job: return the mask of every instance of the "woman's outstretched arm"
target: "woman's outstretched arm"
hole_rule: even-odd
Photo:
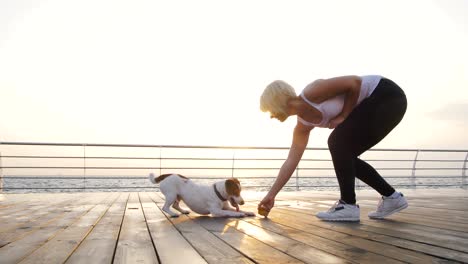
[[[269,211],[274,205],[274,200],[277,194],[288,181],[296,168],[307,146],[308,141],[310,132],[313,127],[307,127],[299,123],[294,130],[293,137],[293,141],[287,158],[282,166],[274,183],[270,190],[263,200],[260,202],[259,207],[263,206]]]

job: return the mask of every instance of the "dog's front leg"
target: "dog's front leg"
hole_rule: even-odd
[[[241,212],[245,214],[245,216],[256,216],[256,214],[254,212],[246,211],[239,210],[239,212]]]
[[[233,207],[228,204],[230,203],[226,203],[223,208],[225,210],[236,212],[238,212],[242,213],[246,216],[255,216],[255,213],[247,211],[243,211],[241,210],[237,211],[236,208]]]
[[[210,212],[212,216],[217,217],[245,217],[245,214],[242,212],[238,212],[229,210],[225,210],[218,208],[210,208]]]
[[[235,208],[228,206],[229,207],[225,208],[225,210],[230,211],[242,213],[246,216],[255,216],[255,213],[249,211],[245,211],[241,210],[237,211]]]

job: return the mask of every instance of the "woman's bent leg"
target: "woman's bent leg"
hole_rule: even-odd
[[[354,187],[355,177],[361,178],[365,182],[370,182],[372,187],[381,192],[386,193],[393,189],[373,168],[369,170],[370,164],[365,165],[359,162],[357,157],[372,147],[383,139],[401,120],[406,110],[406,98],[403,92],[398,86],[388,79],[382,79],[372,95],[368,98],[362,101],[360,105],[355,108],[344,122],[337,127],[331,134],[329,138],[328,143],[340,189],[342,201],[352,204],[356,202]]]
[[[356,157],[355,165],[356,169],[356,177],[374,189],[378,192],[383,196],[389,196],[395,192],[395,189],[389,184],[385,180],[373,167],[366,162]]]

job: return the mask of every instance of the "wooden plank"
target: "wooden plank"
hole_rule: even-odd
[[[244,238],[241,243],[245,243],[246,238],[256,242],[260,242],[285,254],[293,258],[306,263],[349,263],[351,262],[332,254],[326,252],[315,247],[294,239],[282,233],[275,233],[262,227],[256,226],[244,221],[238,219],[202,217],[198,217],[193,220],[209,230],[222,237],[226,233],[230,235],[235,234],[243,234]],[[270,258],[270,250],[261,249],[263,250],[259,252],[254,250],[252,257],[255,261],[261,262]],[[255,217],[246,217],[245,220],[259,220]],[[400,263],[395,261],[391,263]],[[239,247],[242,250],[246,251],[246,250]],[[246,254],[249,252],[243,252]],[[248,250],[253,251],[253,249]]]
[[[0,240],[4,240],[1,238],[1,234],[15,229],[24,231],[35,225],[39,221],[44,221],[44,219],[53,219],[53,216],[57,215],[56,212],[63,212],[63,207],[68,206],[73,203],[85,197],[85,194],[81,194],[80,196],[68,196],[58,195],[51,201],[43,201],[38,205],[30,205],[32,206],[25,205],[16,212],[9,213],[5,216],[1,216],[2,221],[2,225],[0,227]]]
[[[248,235],[236,229],[237,224],[229,225],[232,222],[238,223],[239,220],[226,218],[215,218],[207,216],[200,216],[192,213],[191,219],[202,226],[206,229],[225,241],[233,247],[240,251],[245,255],[247,255],[255,261],[261,262],[274,259],[275,263],[303,262],[326,263],[348,263],[345,260],[312,247],[306,245],[302,243],[270,232],[261,237],[256,237]],[[256,228],[252,226],[251,231]],[[250,245],[252,246],[244,246],[244,244]]]
[[[128,193],[123,193],[109,209],[102,218],[74,252],[71,255],[65,263],[111,263],[115,253],[116,244],[118,239],[123,218],[129,195]]]
[[[413,197],[408,197],[408,200],[413,203],[418,205],[420,207],[434,209],[450,210],[451,211],[466,212],[467,207],[466,202],[466,201],[460,199],[456,199],[445,197],[437,199],[425,199],[418,197],[417,198]]]
[[[61,217],[57,218],[43,226],[38,226],[34,232],[30,232],[28,235],[21,238],[0,248],[0,259],[5,263],[17,263],[26,257],[55,236],[61,231],[65,229],[83,215],[94,207],[95,203],[107,198],[112,194],[109,193],[107,194],[99,194],[95,196],[90,196],[87,198],[76,202],[74,205],[64,208],[64,212]]]
[[[253,263],[251,260],[236,250],[230,245],[219,238],[193,221],[186,215],[182,215],[177,218],[171,218],[169,219],[186,240],[192,245],[207,262],[215,264],[220,263]],[[160,196],[154,193],[150,193],[149,195],[159,208],[162,208],[164,201]]]
[[[383,243],[379,241],[373,241],[364,236],[355,236],[356,231],[354,231],[359,224],[357,223],[336,223],[322,222],[319,220],[314,220],[312,216],[299,213],[291,209],[275,208],[270,212],[273,213],[268,219],[277,224],[299,230],[304,230],[305,233],[325,239],[324,245],[333,248],[341,248],[336,243],[341,244],[342,251],[333,253],[348,259],[352,259],[363,253],[379,255],[390,261],[390,260],[406,262],[407,261],[414,263],[426,263],[437,259],[426,255]],[[318,221],[324,225],[315,224]],[[348,233],[343,232],[342,230],[349,230]],[[352,250],[345,250],[351,246]],[[245,221],[251,222],[248,218]],[[298,240],[302,237],[298,235]],[[365,259],[370,256],[364,256]],[[375,258],[381,258],[376,255]]]
[[[113,202],[115,201],[119,194],[114,193],[108,198],[95,206],[71,225],[58,234],[20,262],[24,264],[41,263],[63,263],[81,242],[91,230],[108,209]]]
[[[194,214],[168,219],[160,209],[162,200],[158,193],[146,193],[134,194],[133,203],[139,205],[138,209],[131,205],[126,206],[125,197],[110,206],[110,193],[74,194],[7,194],[7,201],[0,202],[0,241],[9,241],[7,245],[0,247],[0,263],[37,262],[99,263],[120,262],[137,262],[137,257],[124,259],[123,248],[140,248],[141,239],[135,234],[124,234],[124,229],[128,233],[146,233],[146,244],[154,257],[150,262],[146,256],[139,260],[155,263],[188,263],[192,260],[211,263],[296,262],[315,263],[319,262],[392,263],[404,262],[417,263],[468,262],[468,211],[461,210],[468,201],[468,192],[464,190],[426,192],[422,190],[403,190],[411,205],[408,209],[385,220],[370,220],[365,217],[368,211],[375,209],[379,197],[375,191],[357,191],[361,207],[361,223],[333,223],[320,221],[314,216],[317,211],[327,210],[337,197],[337,192],[283,192],[278,195],[275,207],[267,220],[259,217],[238,218],[213,218]],[[244,199],[257,202],[265,194],[260,192],[243,192]],[[256,211],[256,202],[249,203],[242,208]],[[187,251],[194,255],[190,257],[175,253]],[[125,220],[144,228],[132,227]],[[77,201],[69,200],[73,195]],[[326,261],[328,255],[333,258]]]
[[[429,208],[420,207],[416,204],[411,201],[410,200],[408,209],[402,211],[397,215],[412,217],[422,217],[430,219],[466,224],[466,220],[468,217],[468,211],[461,212],[459,211],[449,211],[442,209]],[[359,205],[364,208],[368,208],[374,210],[377,208],[378,201],[364,200],[360,200]]]
[[[411,223],[422,227],[417,230],[410,229],[410,233],[408,230],[403,232],[398,236],[405,238],[421,242],[425,242],[428,239],[438,245],[443,247],[447,247],[451,249],[460,250],[468,247],[468,239],[459,238],[455,240],[453,238],[445,239],[443,235],[439,233],[436,235],[428,228],[431,227],[441,230],[447,230],[455,232],[463,233],[468,229],[468,225],[463,224],[437,220],[433,219],[428,219],[428,217],[411,216],[398,214],[394,214],[388,219],[384,220],[380,220],[380,222],[389,222],[394,221],[395,223],[402,222],[399,224],[406,223]],[[322,200],[315,202],[315,205],[313,203],[305,202],[301,202],[303,206],[311,209],[315,209],[315,212],[311,212],[309,213],[315,215],[316,212],[322,210],[316,204],[319,203],[324,203],[330,206],[332,205]],[[366,216],[369,212],[374,210],[375,208],[370,208],[364,205],[361,209],[361,214],[363,223],[373,224],[379,222],[375,220],[367,223],[368,219]],[[391,230],[381,234],[394,234],[396,229],[391,229]],[[425,225],[428,227],[426,231],[422,231]],[[411,211],[411,208],[406,209]]]
[[[424,219],[431,219],[466,224],[468,216],[468,204],[459,196],[464,195],[468,195],[467,191],[455,189],[448,192],[438,189],[428,194],[423,190],[417,190],[417,193],[413,190],[402,190],[409,202],[409,208],[396,215],[397,216],[417,215],[424,216]],[[303,201],[323,201],[329,206],[334,203],[339,195],[339,193],[334,194],[334,192],[300,192],[300,196],[294,196],[294,193],[279,196],[285,198],[289,203],[292,200],[297,199]],[[367,191],[357,191],[358,201],[359,204],[364,207],[370,206],[369,208],[376,209],[380,196],[374,191],[371,192],[366,190]],[[460,207],[466,208],[465,211],[435,208],[428,208],[420,204],[420,201],[426,201],[430,203],[435,200],[438,201],[442,200],[449,204],[458,203]],[[410,195],[406,195],[408,193],[417,198],[410,197]],[[457,197],[451,197],[456,193]],[[466,229],[463,225],[461,228]]]
[[[32,201],[40,200],[44,200],[42,194],[40,195],[35,194],[37,193],[23,193],[19,194],[15,193],[5,193],[1,194],[0,192],[0,209],[2,210],[6,208],[22,204],[23,203],[29,203]]]
[[[438,199],[451,204],[460,203],[460,207],[465,205],[466,210],[462,211],[458,210],[454,210],[449,208],[444,209],[428,207],[424,206],[417,202],[408,199],[409,206],[407,210],[402,211],[399,215],[407,215],[411,216],[416,215],[422,215],[426,217],[430,217],[431,219],[444,221],[449,220],[452,222],[456,222],[466,224],[466,218],[468,218],[468,205],[466,205],[466,202],[458,200],[459,201],[449,201],[444,198],[436,198]],[[377,208],[378,200],[373,201],[366,199],[358,201],[360,205],[373,209]]]
[[[468,255],[462,252],[440,247],[425,243],[421,243],[400,238],[396,236],[389,236],[362,230],[362,225],[358,223],[337,223],[321,221],[310,215],[305,214],[306,210],[298,211],[292,208],[277,208],[271,211],[274,217],[274,221],[291,227],[300,228],[313,232],[321,228],[320,230],[330,230],[348,235],[352,238],[358,237],[369,241],[380,242],[372,248],[366,249],[377,254],[387,255],[390,257],[398,258],[402,260],[415,258],[420,259],[418,252],[444,259],[466,262],[468,261]],[[326,232],[326,236],[330,237],[334,234]],[[344,238],[340,241],[345,242]],[[361,246],[356,244],[355,246]]]
[[[141,205],[137,193],[131,193],[126,209],[124,218],[121,229],[114,260],[114,263],[160,263],[157,256],[146,224]]]
[[[459,214],[466,216],[468,207],[466,204],[466,200],[468,195],[468,190],[456,189],[447,190],[441,189],[437,189],[429,191],[425,190],[416,190],[404,189],[402,192],[412,207],[417,207],[423,209],[441,210],[445,211],[450,210],[450,213]],[[334,202],[338,200],[340,196],[339,192],[309,192],[305,191],[300,193],[300,199],[306,199],[321,200],[321,199],[333,201]],[[377,206],[378,200],[380,196],[376,191],[362,190],[356,192],[358,204],[368,201],[373,201],[370,205]],[[287,192],[291,194],[281,195],[281,196],[288,200],[296,198],[293,192]]]
[[[322,237],[309,232],[305,232],[301,229],[293,228],[280,224],[269,219],[262,219],[257,217],[255,218],[245,218],[235,227],[249,235],[254,236],[256,235],[251,233],[252,226],[264,229],[265,232],[278,234],[296,241],[299,241],[313,248],[316,248],[355,263],[401,263],[401,261],[368,251],[366,248],[367,241],[362,242],[359,247],[340,242],[340,239],[333,240],[328,238],[328,236]],[[244,224],[242,222],[250,223],[247,230],[243,228]],[[428,263],[423,260],[419,261],[413,261],[416,263]]]
[[[438,209],[418,207],[411,202],[409,208],[397,214],[391,216],[390,219],[394,219],[402,222],[430,226],[428,227],[440,228],[448,230],[463,232],[468,229],[468,215],[468,211],[463,213],[459,211],[450,210],[450,211]],[[331,200],[321,197],[325,199],[319,199],[307,196],[303,198],[302,194],[296,201],[309,202],[312,200],[316,203],[323,204],[325,209],[329,208],[336,200]],[[374,204],[375,205],[370,204],[368,199],[366,204],[359,203],[363,212],[365,213],[360,215],[365,216],[370,211],[375,209],[377,205],[377,199]],[[449,217],[452,215],[458,215],[458,221],[454,221]],[[439,219],[433,216],[436,215],[445,215],[445,219]],[[412,212],[416,210],[419,212],[416,217]],[[291,199],[285,203],[291,204]],[[436,199],[445,199],[440,197]],[[432,211],[437,210],[439,211]]]
[[[406,219],[399,217],[403,214],[401,212],[390,217],[384,220],[372,220],[367,217],[367,214],[371,211],[375,210],[375,208],[370,208],[366,206],[361,206],[361,223],[367,225],[390,229],[393,231],[398,231],[406,233],[413,233],[416,235],[427,235],[432,238],[437,233],[437,239],[442,239],[441,243],[445,246],[446,242],[453,243],[452,238],[455,237],[463,238],[464,243],[468,242],[468,233],[461,231],[456,231],[444,229],[444,226],[430,224],[430,221],[420,221],[420,219],[427,220],[431,218],[425,215],[418,215],[406,214]],[[304,208],[312,209],[316,211],[322,211],[324,208],[317,204],[306,201],[301,201],[290,206],[296,208]],[[412,211],[412,207],[405,210]],[[422,241],[426,241],[425,237]],[[432,212],[425,212],[429,214]]]
[[[226,228],[225,230],[219,231],[211,229],[209,231],[238,251],[247,256],[254,261],[258,263],[266,263],[270,262],[279,263],[303,263],[302,261],[279,250],[273,247],[269,246],[261,241],[246,235],[240,232],[233,228]],[[224,219],[216,219],[220,221]]]
[[[64,203],[61,203],[59,207],[54,206],[48,207],[48,210],[44,210],[36,215],[31,217],[31,221],[23,223],[20,221],[17,225],[14,218],[8,218],[6,223],[2,225],[0,235],[0,247],[13,242],[21,238],[34,232],[52,222],[57,219],[59,219],[65,215],[68,212],[72,211],[71,207],[72,208],[76,207],[76,201],[71,201],[66,199]],[[56,200],[61,200],[62,195],[57,195]],[[90,202],[93,200],[87,200],[82,198],[78,201],[86,201]],[[102,194],[97,195],[102,197]]]
[[[176,264],[181,263],[189,263],[193,264],[202,263],[207,263],[202,257],[190,244],[177,230],[151,199],[147,193],[139,193],[140,200],[141,200],[146,221],[151,234],[152,239],[158,253],[159,258],[162,263],[172,263]],[[183,252],[183,254],[174,254],[174,248],[179,252]]]
[[[38,210],[43,211],[42,209],[49,208],[49,206],[55,206],[64,202],[75,200],[75,201],[84,197],[87,194],[81,193],[60,193],[56,194],[43,194],[32,196],[33,195],[28,195],[32,200],[24,200],[6,208],[2,208],[0,211],[0,217],[5,216],[13,216],[19,219],[24,216],[27,216]]]

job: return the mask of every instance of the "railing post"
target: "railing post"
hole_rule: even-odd
[[[234,177],[235,159],[235,150],[233,150],[232,161],[231,176],[232,177]]]
[[[159,171],[160,171],[159,175],[162,175],[162,168],[161,170],[162,166],[162,146],[159,146]]]
[[[86,169],[86,144],[83,144],[83,188],[85,192],[86,188],[86,172],[87,174]]]
[[[299,191],[299,165],[296,169],[296,191]]]
[[[4,192],[3,191],[3,172],[2,159],[2,155],[0,151],[0,193]]]
[[[421,150],[417,150],[416,153],[413,163],[412,174],[411,183],[413,188],[416,188],[416,165],[418,157],[419,151]]]
[[[467,179],[466,175],[466,171],[467,167],[466,168],[468,157],[468,152],[467,152],[464,160],[462,172],[462,188],[465,188],[465,190],[468,186],[467,187],[466,177]],[[1,158],[1,154],[0,156]]]

